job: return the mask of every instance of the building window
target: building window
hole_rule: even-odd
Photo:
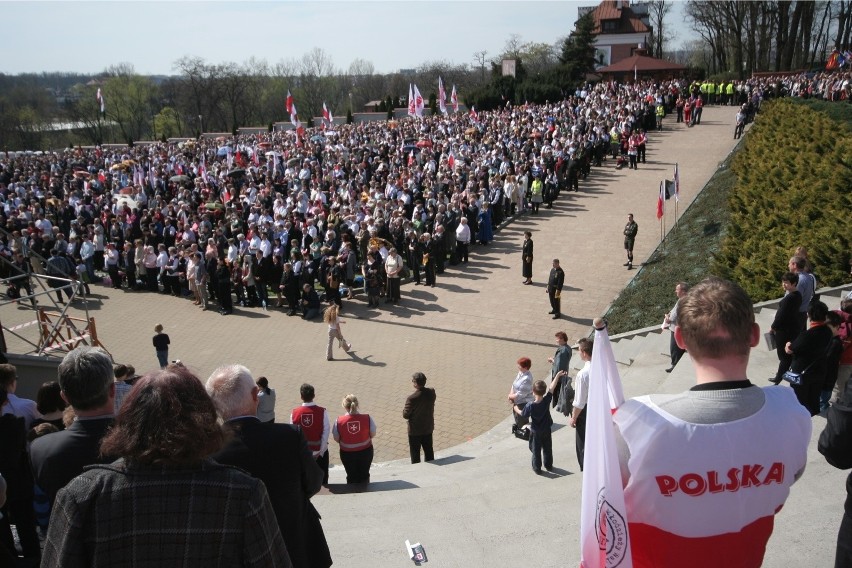
[[[618,20],[604,20],[601,22],[602,30],[604,33],[617,31],[618,27]]]

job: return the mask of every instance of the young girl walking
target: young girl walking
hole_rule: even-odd
[[[325,309],[323,319],[328,325],[327,361],[333,360],[333,343],[336,338],[338,345],[346,352],[351,351],[351,344],[345,340],[340,329],[340,325],[344,323],[339,316],[339,306],[333,304]]]

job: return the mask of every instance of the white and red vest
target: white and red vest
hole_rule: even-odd
[[[810,418],[789,388],[771,387],[764,389],[765,401],[763,408],[750,417],[731,422],[705,425],[684,422],[656,406],[647,396],[628,401],[618,409],[614,418],[630,451],[629,463],[630,478],[624,491],[634,567],[748,568],[761,566],[766,544],[774,527],[774,516],[784,504],[795,476],[805,466],[812,425]]]
[[[340,439],[339,444],[341,451],[347,452],[351,452],[363,450],[371,446],[370,429],[370,419],[368,414],[347,414],[337,418],[337,428]]]
[[[308,448],[313,452],[318,452],[321,447],[325,416],[325,408],[314,405],[296,407],[292,412],[292,418],[293,424],[298,425],[301,429],[306,439]]]

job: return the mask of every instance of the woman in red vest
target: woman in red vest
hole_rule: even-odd
[[[371,439],[376,435],[376,426],[372,418],[367,414],[360,414],[358,398],[353,394],[349,394],[343,399],[342,406],[346,410],[346,414],[338,418],[333,426],[332,433],[334,440],[340,444],[340,459],[346,471],[347,483],[368,483],[370,476],[369,472],[374,452]]]

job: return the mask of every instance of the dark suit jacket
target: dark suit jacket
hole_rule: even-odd
[[[431,434],[434,429],[434,408],[436,397],[435,389],[424,387],[422,389],[418,389],[407,398],[403,412],[403,418],[408,420],[408,434],[413,436],[426,435]]]
[[[321,488],[323,473],[308,449],[303,435],[299,429],[289,424],[264,424],[254,417],[245,417],[226,422],[235,435],[228,445],[212,457],[217,462],[238,467],[264,482],[294,567],[328,568],[332,563],[318,513],[308,499]]]
[[[564,283],[564,270],[560,267],[551,269],[548,281],[548,292],[553,293],[557,291],[561,291]]]
[[[65,430],[44,436],[33,441],[30,449],[31,463],[36,482],[47,495],[52,506],[58,491],[74,478],[83,472],[83,468],[88,465],[111,463],[113,458],[101,458],[99,454],[100,442],[113,423],[113,417],[85,420],[75,420],[72,425]]]

